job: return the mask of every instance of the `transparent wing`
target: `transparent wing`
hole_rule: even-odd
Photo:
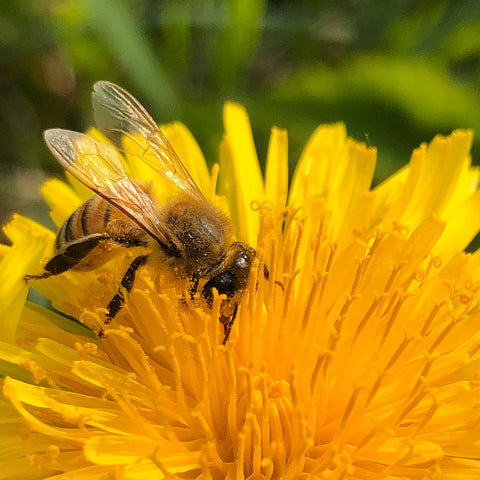
[[[44,137],[47,145],[60,164],[77,179],[124,213],[134,222],[151,236],[161,243],[167,246],[173,245],[167,232],[162,226],[157,214],[152,198],[141,186],[128,176],[118,152],[114,147],[83,134],[63,129],[52,129],[44,132]]]
[[[203,195],[161,130],[146,110],[135,97],[117,85],[105,81],[95,82],[92,100],[96,123],[100,130],[120,147],[123,135],[129,137],[138,145],[140,158],[153,169],[175,185],[184,192],[194,197],[204,199]]]

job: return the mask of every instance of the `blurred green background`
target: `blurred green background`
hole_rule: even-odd
[[[0,18],[0,196],[0,222],[4,223],[15,210],[49,224],[46,210],[37,191],[43,180],[53,174],[61,175],[59,167],[42,143],[41,133],[45,128],[58,127],[83,130],[93,122],[89,96],[95,80],[104,79],[119,83],[139,98],[160,123],[180,119],[193,131],[210,163],[216,162],[222,131],[222,105],[227,99],[242,102],[249,112],[260,159],[264,161],[271,125],[288,128],[290,161],[293,167],[306,140],[318,124],[343,120],[353,138],[379,148],[377,183],[409,160],[411,150],[437,133],[448,133],[455,128],[470,127],[480,133],[480,2],[476,0],[435,1],[409,1],[217,0],[83,0],[73,1],[39,0],[35,1],[11,0],[2,3]],[[473,151],[474,162],[480,158],[479,142],[476,138]]]

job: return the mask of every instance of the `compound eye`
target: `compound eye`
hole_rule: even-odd
[[[217,290],[219,294],[224,294],[228,298],[232,298],[237,292],[241,292],[245,287],[247,282],[252,260],[247,252],[242,251],[237,253],[233,260],[233,263],[223,271],[210,279],[203,287],[202,293],[208,304],[211,305],[213,301],[213,289]]]
[[[241,268],[248,268],[251,266],[251,262],[249,258],[245,252],[242,252],[237,256],[236,261],[236,266],[240,267]]]

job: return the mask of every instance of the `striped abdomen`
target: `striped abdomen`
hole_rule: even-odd
[[[58,233],[55,245],[57,251],[61,250],[73,242],[80,240],[93,234],[102,234],[106,232],[109,223],[115,220],[130,222],[128,218],[108,202],[97,195],[94,195],[80,206],[77,210],[75,210],[65,222]]]
[[[56,253],[45,265],[43,274],[37,275],[27,275],[26,279],[38,279],[60,274],[72,268],[77,268],[87,270],[100,266],[114,256],[116,251],[119,246],[127,247],[146,246],[148,242],[147,234],[118,209],[102,198],[95,195],[82,204],[64,223],[57,236],[55,245]],[[142,258],[146,261],[147,256],[143,255]]]

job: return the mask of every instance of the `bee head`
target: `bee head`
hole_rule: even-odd
[[[234,242],[229,248],[225,259],[222,263],[220,268],[216,270],[216,274],[207,281],[202,290],[202,294],[210,307],[213,303],[213,290],[216,289],[220,295],[225,295],[229,299],[244,291],[246,286],[253,260],[256,254],[255,250],[248,246],[240,242]]]

